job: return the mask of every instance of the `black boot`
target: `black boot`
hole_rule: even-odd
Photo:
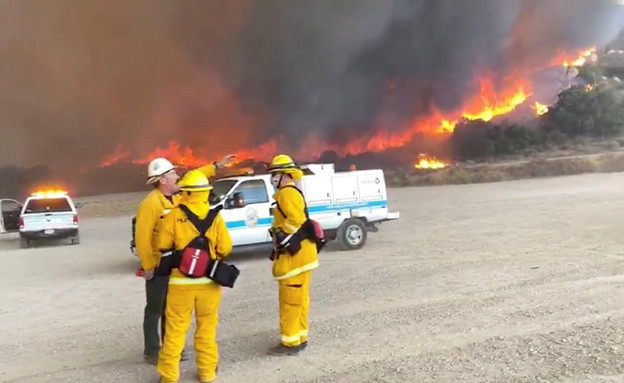
[[[301,346],[288,347],[280,343],[280,344],[270,349],[269,354],[272,355],[276,356],[293,355],[297,355],[301,350]]]
[[[144,354],[144,357],[145,361],[147,364],[156,365],[158,361],[158,353],[154,353],[156,354]]]
[[[181,356],[180,360],[183,361],[189,360],[190,356],[186,349],[183,349],[181,353]]]

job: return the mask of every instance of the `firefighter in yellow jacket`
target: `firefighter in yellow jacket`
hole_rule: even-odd
[[[190,278],[183,275],[178,269],[174,268],[171,272],[165,310],[167,320],[163,347],[159,354],[157,369],[161,376],[161,383],[177,382],[179,378],[179,368],[180,354],[184,346],[185,336],[191,322],[193,311],[195,311],[196,327],[194,340],[196,353],[196,363],[201,383],[211,382],[216,379],[216,369],[218,361],[218,351],[216,341],[216,331],[221,291],[221,286],[206,277]],[[170,249],[181,250],[200,234],[180,207],[176,207],[164,218],[159,238],[159,248],[163,251]],[[209,212],[208,193],[212,189],[206,176],[199,171],[194,170],[188,172],[179,182],[181,194],[179,201],[200,219],[205,219]],[[208,241],[213,259],[222,259],[231,252],[232,242],[222,217],[219,212],[205,235]]]
[[[135,236],[136,248],[146,282],[146,306],[144,312],[143,328],[144,332],[144,356],[146,361],[151,364],[156,364],[160,347],[159,326],[159,320],[161,324],[161,332],[163,337],[165,317],[163,316],[168,283],[168,277],[154,275],[154,270],[159,265],[160,255],[158,244],[158,239],[162,219],[178,204],[179,200],[177,182],[179,178],[174,165],[164,158],[156,158],[148,166],[148,177],[147,184],[153,185],[154,190],[149,193],[139,205],[136,217]],[[200,167],[198,170],[208,177],[214,176],[216,169],[224,166],[232,161],[235,156],[229,155],[218,162]],[[182,351],[182,360],[188,359],[186,352]]]
[[[279,289],[279,308],[281,340],[280,344],[270,350],[272,355],[294,355],[306,348],[308,339],[308,318],[310,271],[318,267],[317,249],[315,243],[309,239],[304,239],[297,243],[291,243],[293,236],[306,223],[305,202],[304,197],[296,187],[294,182],[301,179],[303,175],[302,171],[289,156],[281,154],[274,157],[268,169],[271,174],[271,181],[277,191],[273,196],[277,206],[274,210],[274,219],[270,231],[274,241],[273,268],[273,277],[278,281]],[[295,253],[291,254],[294,249],[298,249]]]

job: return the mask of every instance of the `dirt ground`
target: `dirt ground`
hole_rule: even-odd
[[[382,225],[378,233],[370,233],[367,245],[361,251],[341,252],[331,249],[321,254],[321,266],[313,273],[310,347],[298,357],[271,358],[265,352],[278,341],[277,288],[270,276],[270,263],[265,255],[239,255],[232,258],[242,271],[235,289],[224,289],[218,331],[220,354],[219,382],[343,382],[624,382],[624,174],[595,174],[578,176],[488,184],[390,189],[390,208],[401,211],[401,220]],[[133,275],[137,263],[127,250],[131,210],[104,206],[121,200],[130,207],[142,194],[95,198],[85,201],[81,243],[78,247],[53,244],[21,250],[16,235],[0,236],[0,382],[157,382],[155,368],[142,362],[142,313],[144,305],[144,282]],[[182,362],[183,382],[195,382],[194,361]],[[192,332],[188,333],[188,344],[192,344]]]

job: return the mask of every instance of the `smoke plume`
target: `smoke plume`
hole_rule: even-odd
[[[86,0],[32,1],[4,1],[0,7],[1,77],[0,100],[1,165],[95,166],[120,143],[137,158],[174,139],[206,154],[215,153],[215,157],[275,137],[282,137],[294,147],[304,144],[309,133],[340,144],[362,131],[379,128],[400,129],[413,116],[426,115],[434,106],[442,111],[456,108],[475,91],[475,78],[489,72],[501,80],[543,64],[558,51],[605,44],[624,27],[624,7],[611,0],[419,0],[264,1],[230,0],[226,2],[151,0],[113,1]]]

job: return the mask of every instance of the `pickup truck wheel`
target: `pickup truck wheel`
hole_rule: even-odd
[[[28,248],[30,245],[30,240],[29,240],[26,238],[20,238],[20,247],[23,248]]]
[[[337,238],[340,244],[341,250],[355,250],[363,247],[367,238],[367,232],[365,224],[359,219],[351,218],[344,221],[338,229]]]
[[[77,235],[76,236],[71,238],[71,243],[72,245],[76,245],[80,244],[80,237],[81,236]]]

